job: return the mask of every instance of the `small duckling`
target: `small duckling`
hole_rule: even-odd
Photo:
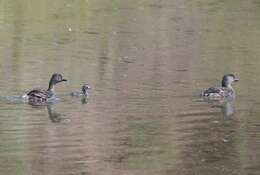
[[[81,92],[72,92],[70,95],[73,97],[81,97],[85,98],[89,96],[88,90],[92,88],[87,84],[84,84],[82,87]]]
[[[49,99],[53,97],[55,93],[54,88],[54,86],[58,83],[65,81],[67,81],[65,78],[64,80],[61,74],[54,73],[51,77],[50,81],[49,82],[49,86],[47,90],[40,89],[36,89],[32,90],[22,97],[28,99],[29,103],[34,104],[43,103],[47,101]]]
[[[206,90],[201,93],[201,97],[214,100],[220,100],[224,98],[235,97],[235,92],[232,86],[233,82],[237,82],[240,80],[236,78],[234,74],[227,74],[223,76],[222,81],[222,86],[220,87],[212,87]]]

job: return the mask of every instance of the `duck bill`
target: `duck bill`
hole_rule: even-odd
[[[67,81],[67,79],[63,79],[60,81]]]
[[[240,80],[238,79],[233,80],[236,82],[237,82]]]

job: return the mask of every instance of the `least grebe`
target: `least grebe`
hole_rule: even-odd
[[[87,84],[84,84],[81,89],[81,92],[73,92],[72,91],[71,96],[76,97],[88,97],[89,95],[88,90],[92,88]]]
[[[49,80],[49,85],[47,90],[40,89],[36,89],[32,90],[28,93],[25,95],[29,102],[33,104],[36,103],[41,103],[46,102],[46,101],[54,96],[54,88],[56,84],[64,81],[68,81],[65,79],[64,80],[61,74],[54,73],[51,77],[50,82]]]
[[[235,96],[235,92],[232,86],[233,82],[236,82],[240,80],[236,78],[234,74],[227,74],[223,76],[222,81],[222,86],[220,87],[212,87],[202,92],[201,95],[203,97],[213,99],[221,99],[229,97],[233,97]]]

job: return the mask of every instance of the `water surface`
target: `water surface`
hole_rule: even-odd
[[[148,175],[166,175],[175,174],[192,175],[196,174],[205,175],[233,174],[237,175],[260,174],[260,144],[259,140],[260,122],[260,90],[259,71],[260,62],[259,3],[254,0],[209,1],[205,0],[80,0],[35,1],[30,0],[16,1],[0,0],[0,7],[0,136],[0,174],[6,175],[21,174],[55,175],[75,174],[79,175],[92,174],[120,175],[125,174]],[[54,71],[62,74],[70,81],[57,85],[56,91],[60,100],[52,105],[34,107],[24,103],[10,101],[5,97],[22,95],[35,87],[47,87],[50,76]],[[240,81],[235,87],[237,95],[236,100],[221,106],[209,104],[200,100],[198,96],[201,90],[212,85],[218,85],[223,74],[232,72],[239,77]],[[66,94],[79,90],[84,83],[89,83],[92,88],[89,99],[83,103],[81,99],[73,98]]]

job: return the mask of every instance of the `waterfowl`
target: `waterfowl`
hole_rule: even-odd
[[[35,104],[40,103],[46,102],[49,99],[53,97],[54,97],[54,86],[58,83],[65,81],[67,81],[65,78],[64,80],[61,74],[54,73],[51,77],[50,82],[49,80],[49,85],[47,90],[40,89],[36,89],[32,90],[25,95],[26,98],[28,99],[29,103]]]
[[[81,92],[72,92],[70,95],[74,97],[88,97],[89,96],[88,91],[88,90],[92,88],[87,84],[84,84],[81,89]]]
[[[205,98],[212,99],[216,100],[230,97],[234,97],[235,96],[235,92],[232,86],[233,82],[236,82],[240,80],[236,78],[234,74],[227,74],[223,76],[222,81],[222,86],[220,87],[212,87],[206,90],[201,93],[201,96]]]

